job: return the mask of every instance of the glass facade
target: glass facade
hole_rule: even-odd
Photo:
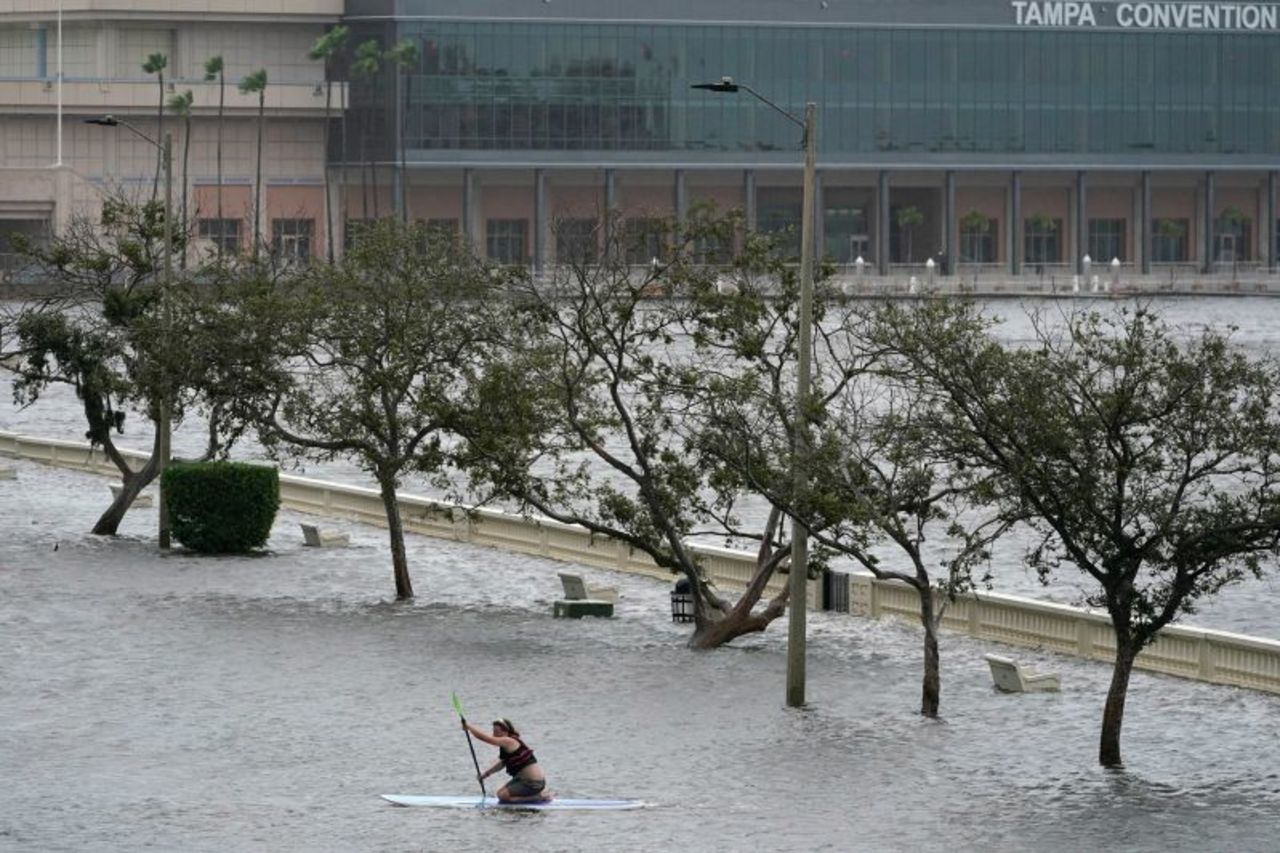
[[[795,129],[746,96],[728,97],[690,90],[689,84],[731,75],[796,113],[808,98],[820,104],[820,146],[825,160],[880,152],[1006,155],[1258,155],[1280,149],[1280,102],[1272,91],[1280,75],[1280,36],[1243,33],[1027,29],[714,26],[689,24],[472,22],[411,20],[356,33],[354,43],[376,34],[385,43],[405,37],[419,45],[419,64],[400,90],[409,104],[403,127],[409,151],[469,150],[711,152],[795,151],[799,143]],[[396,91],[389,68],[380,77],[353,83],[353,118],[383,155],[395,137]]]

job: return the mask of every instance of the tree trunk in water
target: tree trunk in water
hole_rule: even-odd
[[[405,548],[403,527],[393,480],[380,480],[380,489],[386,515],[393,562],[397,599],[401,600],[412,599],[414,595],[408,569]]]
[[[1127,690],[1137,650],[1131,641],[1117,637],[1117,649],[1112,678],[1104,710],[1100,743],[1099,761],[1104,767],[1117,768],[1122,767],[1120,740]]]
[[[934,612],[932,588],[927,585],[919,590],[921,611],[921,619],[924,630],[924,667],[922,688],[921,715],[931,718],[937,718],[940,702],[940,660],[937,636],[937,619]]]
[[[153,460],[149,461],[138,473],[124,475],[120,494],[100,517],[90,532],[95,535],[115,536],[118,531],[118,527],[137,496],[155,477],[158,466],[152,463],[159,460],[153,456]]]

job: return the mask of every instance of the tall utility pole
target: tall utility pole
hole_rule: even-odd
[[[815,247],[816,133],[816,106],[814,102],[806,102],[804,123],[805,152],[802,199],[800,304],[799,309],[797,394],[793,456],[794,496],[797,512],[792,521],[792,555],[791,559],[786,701],[789,708],[805,705],[806,621],[808,569],[808,530],[796,517],[807,503],[809,442],[808,413],[811,379],[813,276]]]
[[[160,549],[171,548],[171,535],[168,505],[163,479],[171,454],[171,403],[169,377],[166,371],[166,381],[161,393],[159,411],[158,440],[159,465],[157,474],[160,484],[158,491],[158,536]],[[172,218],[172,133],[165,131],[162,148],[165,191],[164,206],[164,270],[162,298],[166,338],[170,335],[172,324],[172,307],[171,303],[173,227]]]
[[[786,702],[789,707],[802,707],[805,703],[806,618],[808,585],[808,530],[798,518],[807,501],[809,441],[808,413],[811,378],[813,289],[814,283],[816,176],[816,103],[807,101],[803,121],[748,86],[726,76],[718,83],[693,84],[691,88],[721,93],[747,92],[803,129],[804,160],[801,227],[800,303],[798,313],[798,339],[796,405],[792,459],[793,473],[793,504],[789,588],[789,607]]]

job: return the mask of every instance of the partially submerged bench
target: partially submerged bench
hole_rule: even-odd
[[[1023,666],[1010,658],[987,653],[983,658],[988,662],[996,689],[1005,692],[1012,693],[1035,692],[1056,692],[1060,690],[1060,678],[1057,674],[1047,673],[1035,673],[1031,667]]]
[[[613,586],[588,584],[582,576],[570,573],[559,572],[558,575],[561,581],[565,600],[597,600],[611,602],[616,602],[619,596],[618,588]]]
[[[131,506],[143,508],[154,506],[154,499],[151,494],[140,492],[132,501]],[[113,501],[118,500],[123,490],[123,486],[119,484],[110,484]]]
[[[580,574],[558,573],[561,581],[565,598],[554,602],[553,615],[558,618],[580,618],[584,616],[612,617],[618,594],[617,587],[601,586],[588,586]]]
[[[343,547],[349,544],[349,534],[332,531],[322,530],[316,525],[301,523],[305,546],[315,547]]]
[[[0,480],[13,480],[17,479],[17,474],[16,469],[12,467],[0,466]]]

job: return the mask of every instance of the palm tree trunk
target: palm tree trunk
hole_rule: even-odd
[[[158,118],[157,141],[163,143],[164,135],[164,75],[162,69],[158,73],[159,100],[158,105]],[[163,157],[163,148],[157,151],[156,163],[151,200],[154,204],[157,197]]]
[[[324,207],[326,223],[326,242],[328,263],[332,264],[335,258],[334,239],[334,223],[332,205],[332,192],[331,169],[329,163],[330,131],[332,87],[332,76],[330,69],[326,68],[326,95],[323,142],[324,150],[324,180],[325,196]]]
[[[216,151],[217,193],[217,213],[219,234],[221,235],[224,221],[223,200],[223,131],[225,96],[225,76],[224,72],[219,72],[219,100]],[[222,255],[223,239],[218,240],[218,255]]]
[[[409,199],[409,194],[405,132],[407,128],[408,114],[410,99],[409,95],[412,77],[401,72],[404,90],[399,124],[397,136],[400,158],[400,180],[402,220],[406,225],[410,222]]]
[[[392,554],[397,600],[405,600],[413,598],[414,594],[408,569],[403,527],[393,478],[380,478],[380,490],[388,525],[388,531]]]
[[[261,241],[262,168],[262,153],[265,117],[265,88],[259,92],[259,107],[256,162],[256,173],[254,189],[254,248],[253,253],[254,261],[258,260]]]
[[[187,253],[188,237],[190,233],[188,202],[189,190],[189,155],[191,136],[191,117],[188,105],[188,111],[185,117],[182,177],[181,221],[183,230],[182,251],[179,260],[179,268],[185,270],[187,265]]]

